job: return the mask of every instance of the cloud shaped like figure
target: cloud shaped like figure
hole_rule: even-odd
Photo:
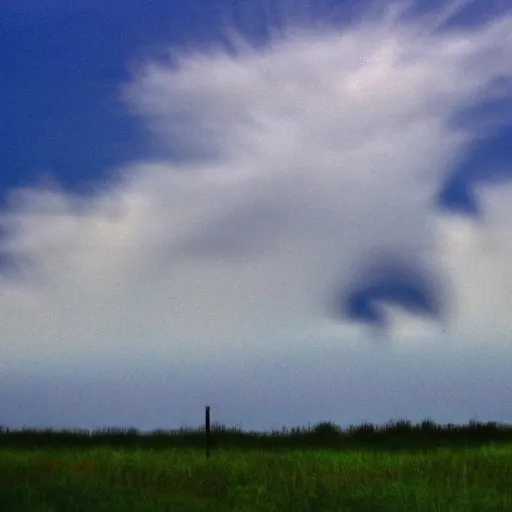
[[[443,291],[437,282],[438,277],[412,258],[396,257],[385,255],[381,255],[365,266],[359,268],[359,276],[348,291],[344,290],[337,298],[336,309],[341,313],[345,313],[348,318],[384,328],[386,321],[385,311],[381,308],[383,302],[396,305],[419,316],[429,317],[435,320],[440,320],[446,307],[444,303]]]

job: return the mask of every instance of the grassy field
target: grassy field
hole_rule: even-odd
[[[242,433],[219,428],[214,433],[216,444],[208,460],[202,447],[194,445],[202,439],[199,431],[182,431],[173,437],[162,433],[144,436],[134,431],[105,431],[94,436],[83,432],[72,434],[33,431],[2,433],[0,437],[0,510],[7,512],[42,511],[262,511],[431,512],[512,512],[512,441],[487,439],[492,429],[482,426],[466,427],[464,441],[447,446],[448,428],[434,430],[431,425],[415,429],[402,423],[402,436],[396,424],[394,438],[390,434],[394,427],[380,429],[365,427],[366,437],[362,440],[329,424],[324,424],[312,429],[264,436],[248,433],[244,442]]]

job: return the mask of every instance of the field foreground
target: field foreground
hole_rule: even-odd
[[[0,449],[0,508],[3,512],[126,511],[171,511],[175,512],[218,511],[375,512],[512,512],[512,444],[473,447],[439,448],[431,450],[386,452],[367,449],[306,449],[290,450],[216,449],[208,460],[200,448],[168,448],[164,449],[105,447],[18,448],[5,446]]]

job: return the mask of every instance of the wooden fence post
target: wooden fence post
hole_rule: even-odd
[[[209,458],[210,454],[210,407],[206,405],[205,418],[205,425],[206,447],[206,457]]]

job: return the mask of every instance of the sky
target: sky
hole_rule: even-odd
[[[512,214],[512,9],[508,1],[364,2],[341,0],[185,0],[142,2],[59,0],[44,2],[2,2],[0,30],[0,425],[11,427],[171,429],[202,424],[206,404],[214,422],[257,431],[332,421],[341,426],[399,420],[466,423],[470,420],[512,422],[510,371]]]

